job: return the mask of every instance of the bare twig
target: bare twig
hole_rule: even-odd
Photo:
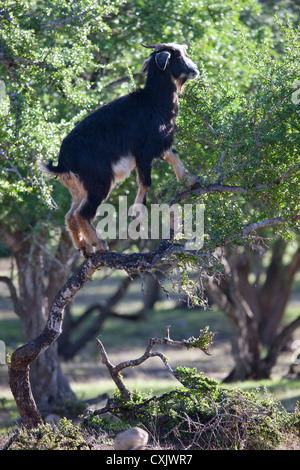
[[[22,316],[23,313],[24,315],[24,308],[18,296],[17,291],[11,278],[10,278],[6,276],[0,276],[0,282],[2,282],[6,284],[9,290],[11,299],[13,303],[15,312],[18,316]]]
[[[159,357],[162,361],[168,370],[174,377],[177,381],[181,382],[181,379],[171,367],[168,362],[166,357],[161,352],[153,352],[153,348],[157,345],[165,345],[173,347],[183,347],[187,349],[196,348],[200,349],[206,354],[210,355],[209,347],[213,339],[214,333],[208,333],[207,330],[202,331],[199,337],[197,338],[192,337],[187,340],[177,341],[171,340],[169,333],[170,326],[166,326],[166,334],[164,338],[150,338],[144,354],[136,359],[124,361],[115,366],[110,362],[105,349],[101,341],[97,338],[95,342],[102,358],[102,363],[107,367],[112,379],[115,383],[125,401],[130,401],[132,395],[125,385],[120,374],[121,371],[126,368],[138,366],[150,358]]]

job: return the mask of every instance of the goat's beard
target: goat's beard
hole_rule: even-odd
[[[187,81],[187,77],[185,75],[174,78],[176,77],[172,77],[174,83],[175,83],[177,90],[178,93],[183,93],[184,89],[184,85],[185,85]]]

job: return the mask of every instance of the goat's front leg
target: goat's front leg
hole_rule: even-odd
[[[185,167],[181,161],[178,154],[175,149],[172,148],[165,152],[162,157],[163,160],[172,165],[178,181],[181,181],[186,180],[186,186],[189,188],[193,187],[198,181],[198,179],[190,174]]]
[[[134,204],[141,204],[146,205],[146,200],[147,194],[151,185],[151,165],[150,163],[148,164],[144,164],[144,166],[143,167],[139,167],[136,169],[139,188],[135,199]]]
[[[139,208],[140,206],[141,205],[146,206],[146,197],[148,192],[151,185],[151,168],[150,164],[146,165],[142,168],[138,166],[137,171],[138,191],[135,200],[132,213],[133,217],[136,217],[138,212],[140,212]]]

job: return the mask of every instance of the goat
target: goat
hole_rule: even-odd
[[[147,76],[144,88],[136,90],[101,107],[82,120],[62,141],[57,167],[50,159],[43,169],[58,177],[60,181],[69,191],[72,197],[71,207],[65,218],[66,225],[71,235],[75,246],[86,257],[93,253],[93,246],[99,252],[108,250],[106,243],[98,237],[92,222],[95,217],[98,206],[105,200],[116,183],[125,179],[135,167],[137,173],[138,189],[134,204],[146,204],[146,196],[151,184],[151,167],[153,159],[160,158],[173,166],[178,181],[186,180],[189,188],[196,183],[196,179],[188,173],[173,146],[175,127],[175,120],[178,110],[178,101],[177,94],[187,80],[197,77],[199,73],[198,68],[187,55],[187,47],[171,43],[154,46],[143,46],[153,49],[152,54],[145,60],[141,72]]]

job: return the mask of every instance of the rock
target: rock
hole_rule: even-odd
[[[123,432],[117,435],[115,439],[114,446],[114,450],[143,450],[147,444],[148,440],[148,433],[144,430],[138,427],[134,427]]]
[[[56,424],[60,421],[61,417],[59,415],[52,413],[46,416],[44,420],[46,424],[47,423],[52,424]]]

